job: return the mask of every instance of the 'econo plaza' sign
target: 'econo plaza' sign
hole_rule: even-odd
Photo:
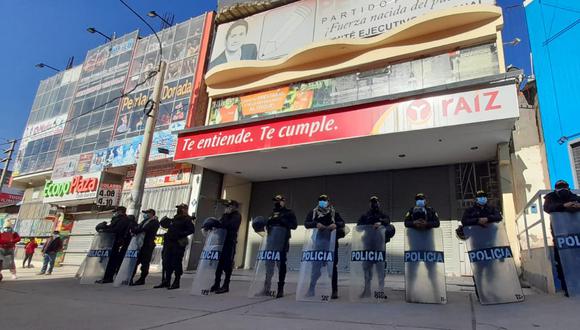
[[[79,175],[72,177],[62,178],[54,180],[47,180],[43,189],[44,203],[58,202],[94,198],[96,198],[101,176],[100,172],[96,173],[91,173],[83,175]]]

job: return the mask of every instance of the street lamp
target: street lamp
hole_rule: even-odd
[[[56,72],[60,72],[61,70],[51,66],[44,63],[39,63],[35,65],[35,67],[40,68],[49,68],[56,71]]]
[[[108,40],[109,42],[110,40],[111,42],[112,38],[104,34],[93,27],[90,27],[86,29],[86,31],[92,34],[96,33],[102,36]]]
[[[154,11],[150,11],[147,15],[152,18],[158,17],[160,19],[169,27],[173,25],[167,21],[167,20],[160,16]]]
[[[503,43],[505,45],[509,45],[507,44],[514,46],[515,46],[521,42],[521,39],[516,37],[511,41]]]

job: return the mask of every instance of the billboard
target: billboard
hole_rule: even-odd
[[[153,35],[140,39],[137,43],[125,89],[125,91],[136,90],[121,99],[113,133],[115,141],[131,138],[143,134],[146,118],[144,111],[145,104],[153,93],[154,79],[148,80],[146,84],[140,85],[152,71],[156,70],[161,56],[168,64],[164,80],[156,128],[157,131],[167,130],[176,131],[184,128],[192,94],[198,59],[204,56],[200,55],[206,15],[202,15],[166,29],[159,33],[163,47],[160,55],[158,39]]]
[[[176,151],[175,159],[179,160],[252,151],[327,141],[395,133],[417,130],[468,124],[518,117],[518,105],[516,89],[514,85],[501,86],[443,95],[425,97],[396,102],[387,102],[377,105],[352,107],[333,112],[325,112],[249,124],[241,126],[203,132],[183,133],[179,138]]]
[[[277,87],[264,91],[251,93],[240,96],[232,96],[212,101],[208,121],[209,125],[220,124],[281,113],[338,106],[342,104],[353,102],[361,103],[369,99],[425,88],[452,83],[499,73],[499,66],[496,44],[484,44],[411,61],[395,63],[376,69],[346,74],[335,77],[295,83],[282,87]]]
[[[449,0],[445,1],[413,0],[303,0],[242,19],[221,25],[217,28],[209,69],[222,64],[243,60],[270,60],[284,57],[314,42],[343,38],[367,38],[390,31],[418,17],[440,10],[459,6],[484,4],[494,5],[496,0]]]
[[[189,164],[169,162],[160,164],[148,166],[145,181],[145,188],[151,188],[186,184],[190,184],[192,165]],[[123,190],[129,190],[133,189],[135,169],[133,166],[127,173],[123,187]]]
[[[81,200],[83,199],[96,198],[101,176],[101,172],[93,173],[71,177],[49,180],[46,181],[43,191],[43,203],[49,203]]]
[[[126,79],[138,33],[135,31],[107,43],[88,52],[83,66],[74,99],[69,114],[69,121],[65,127],[63,134],[63,140],[59,152],[59,158],[90,152],[104,148],[108,146],[111,138],[120,98]]]
[[[48,170],[52,167],[65,125],[68,117],[68,113],[72,99],[81,70],[81,65],[74,68],[61,72],[50,78],[42,81],[39,86],[19,148],[14,168],[14,176]]]

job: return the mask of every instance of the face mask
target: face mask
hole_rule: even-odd
[[[113,218],[114,217],[118,216],[118,212],[113,212],[112,216],[113,214]]]
[[[328,206],[328,201],[319,201],[318,206],[321,208],[327,208]]]
[[[571,194],[570,190],[566,188],[561,188],[563,189],[557,189],[556,192],[560,197],[565,198],[569,197]]]
[[[482,206],[486,205],[487,203],[487,198],[485,197],[477,197],[476,200],[477,204],[481,205]]]
[[[146,220],[150,218],[150,215],[146,213],[144,214],[143,215],[144,220]]]
[[[425,207],[426,203],[426,201],[422,199],[418,199],[420,200],[416,200],[416,206],[419,207]]]
[[[59,237],[59,234],[53,234],[53,238],[55,239]]]
[[[4,232],[8,232],[6,233],[12,232],[12,228],[4,228]]]
[[[376,210],[378,210],[380,205],[379,204],[378,202],[371,202],[371,209]]]
[[[282,207],[281,202],[275,202],[274,204],[274,208],[277,209],[283,208]]]

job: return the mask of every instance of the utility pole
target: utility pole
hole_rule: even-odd
[[[142,202],[146,175],[146,170],[151,148],[162,92],[164,82],[164,78],[167,65],[165,61],[161,61],[159,67],[159,72],[157,73],[152,98],[153,104],[152,109],[147,116],[144,134],[135,171],[133,187],[131,193],[131,198],[127,213],[127,214],[132,215],[138,220]]]
[[[5,178],[8,171],[9,166],[12,159],[12,155],[15,147],[16,141],[17,140],[12,140],[8,142],[11,144],[10,149],[4,151],[5,155],[6,153],[9,154],[7,158],[1,161],[6,163],[2,172],[2,174],[0,180],[0,192],[3,187]]]

